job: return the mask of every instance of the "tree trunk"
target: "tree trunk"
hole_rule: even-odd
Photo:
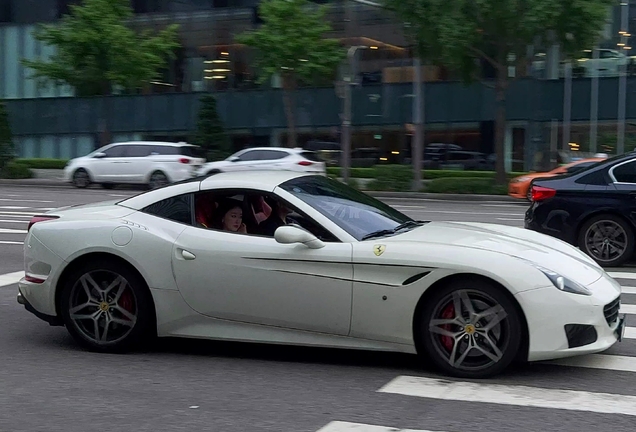
[[[498,69],[495,88],[496,100],[495,131],[495,153],[496,157],[495,170],[496,170],[495,181],[496,185],[504,185],[508,182],[505,168],[505,143],[506,121],[506,108],[505,106],[506,98],[507,78],[505,74],[507,74],[506,67]]]
[[[286,74],[282,76],[283,92],[283,100],[288,129],[287,140],[287,147],[292,148],[297,147],[297,140],[295,124],[295,101],[294,99],[296,87],[296,78],[291,74]]]

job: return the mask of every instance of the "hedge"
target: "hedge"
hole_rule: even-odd
[[[490,179],[495,177],[495,171],[476,171],[454,170],[422,170],[422,178],[428,180],[439,178],[486,178]],[[398,169],[408,168],[412,173],[411,166],[407,165],[377,165],[371,168],[350,168],[350,177],[355,178],[362,178],[373,179],[378,178],[378,168],[382,173],[386,173],[386,169]],[[339,177],[341,173],[341,167],[327,167],[327,173],[332,176]],[[509,172],[506,177],[511,178],[526,174],[525,172]]]
[[[476,177],[456,178],[436,178],[425,185],[424,192],[437,193],[460,194],[474,194],[497,195],[506,195],[508,191],[507,185],[498,185],[494,184],[492,179]]]
[[[14,161],[31,169],[64,169],[69,160],[65,159],[29,158],[21,158]]]

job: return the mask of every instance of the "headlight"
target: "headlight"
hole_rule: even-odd
[[[513,178],[512,183],[524,182],[529,180],[531,178],[527,177],[520,177],[518,178],[514,179]]]
[[[562,291],[581,295],[585,295],[589,296],[593,293],[585,287],[555,272],[537,265],[533,263],[533,266],[545,274],[547,278],[551,281],[556,288]]]

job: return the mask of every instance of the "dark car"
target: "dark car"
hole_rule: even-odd
[[[636,221],[636,153],[632,152],[611,158],[574,173],[555,177],[534,180],[532,187],[532,203],[525,215],[525,228],[546,234],[558,238],[578,247],[603,267],[620,266],[633,257],[635,243]]]

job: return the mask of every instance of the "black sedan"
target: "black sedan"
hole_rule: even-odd
[[[600,265],[605,267],[620,266],[632,258],[635,246],[636,220],[636,151],[614,157],[572,174],[535,180],[532,186],[532,203],[525,215],[525,228],[546,234],[558,238],[578,247],[594,259]]]

